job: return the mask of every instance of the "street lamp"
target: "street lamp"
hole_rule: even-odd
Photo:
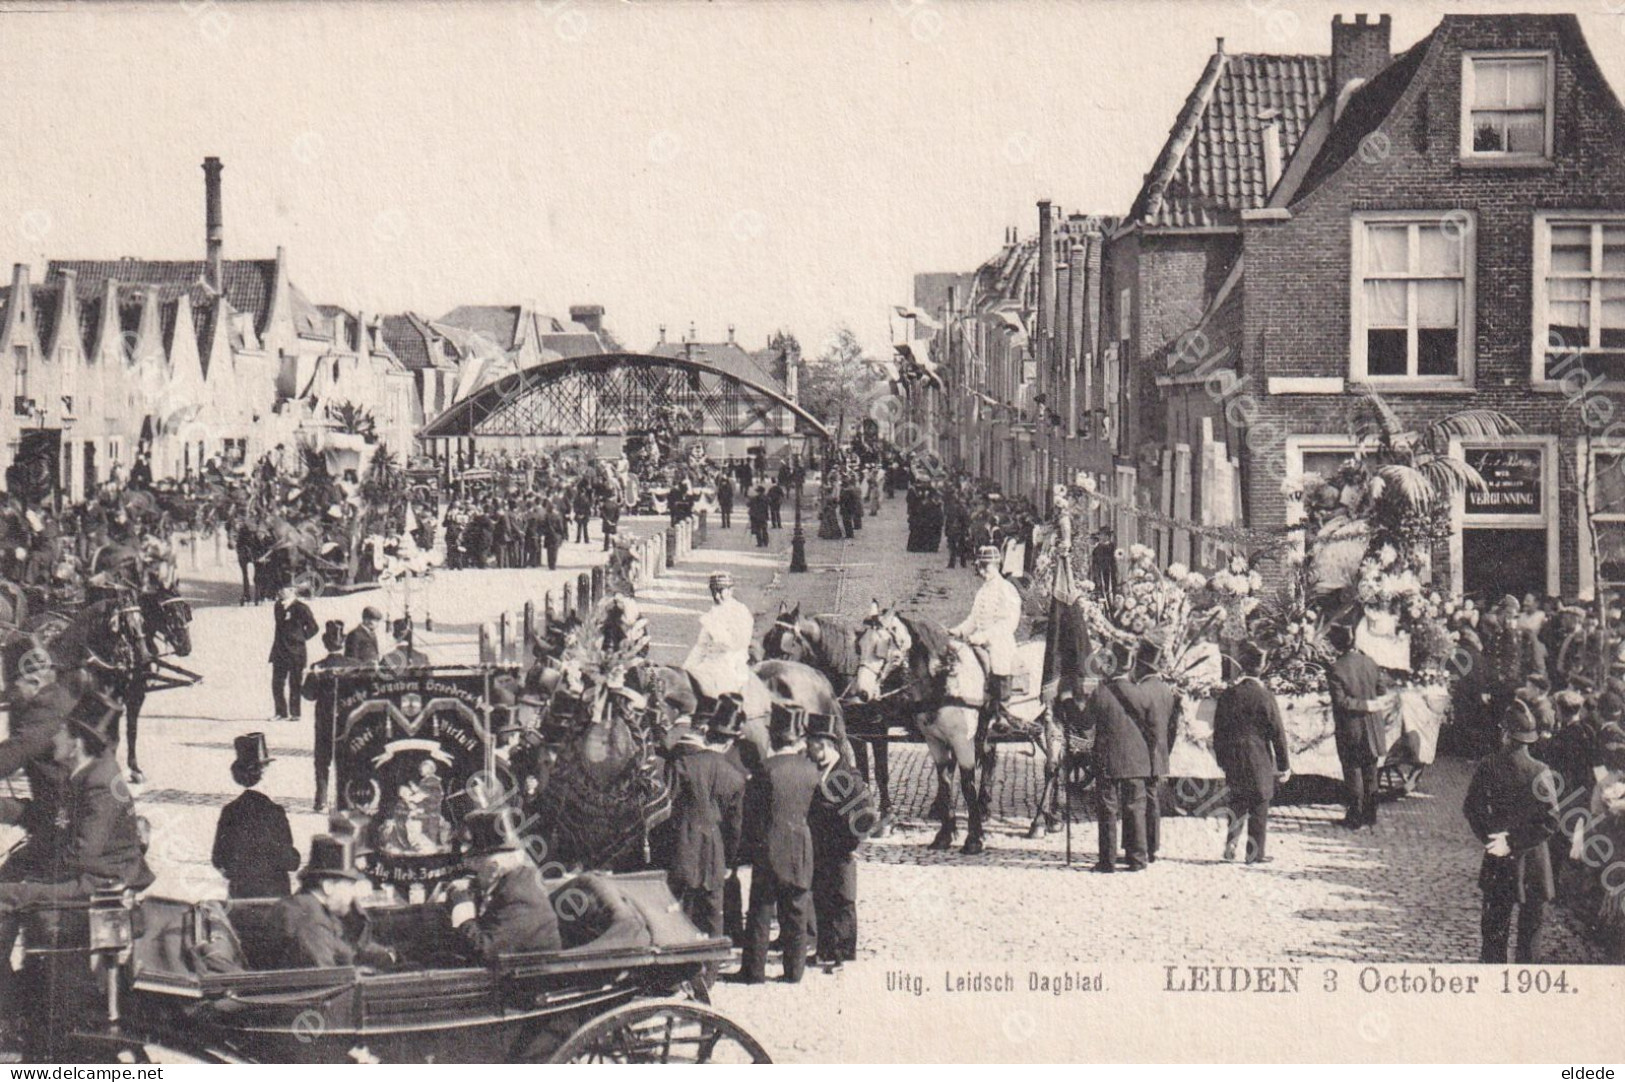
[[[805,537],[802,522],[802,493],[805,473],[799,470],[796,477],[795,492],[794,523],[789,571],[793,573],[801,573],[808,571]]]

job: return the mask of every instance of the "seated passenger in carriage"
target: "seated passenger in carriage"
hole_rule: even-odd
[[[312,838],[309,860],[300,874],[300,891],[279,901],[270,915],[270,968],[322,968],[348,966],[391,966],[398,960],[394,951],[374,942],[367,921],[355,902],[363,876],[355,869],[351,839],[322,835]]]
[[[451,925],[470,955],[490,963],[500,955],[519,952],[551,951],[562,949],[559,920],[537,867],[507,824],[504,810],[480,810],[466,816],[462,825],[468,839],[464,857],[475,877],[476,892],[460,886],[452,894]]]
[[[96,892],[123,887],[145,889],[155,878],[144,860],[142,840],[133,800],[113,757],[108,754],[122,708],[119,703],[91,690],[80,697],[63,724],[52,729],[52,759],[64,774],[52,823],[56,833],[52,851],[34,868],[28,878],[0,884],[0,944],[6,945],[6,963],[17,934],[19,912],[34,905],[86,901]],[[0,822],[29,822],[35,818],[29,801],[0,800]],[[0,970],[9,976],[9,964],[0,964]]]

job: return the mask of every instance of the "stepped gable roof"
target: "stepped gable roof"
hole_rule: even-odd
[[[1157,160],[1135,200],[1127,219],[1138,225],[1173,228],[1235,225],[1242,210],[1262,207],[1268,198],[1263,149],[1263,127],[1269,118],[1279,119],[1282,162],[1289,160],[1331,88],[1331,57],[1314,55],[1228,54],[1215,52],[1184,105]]]

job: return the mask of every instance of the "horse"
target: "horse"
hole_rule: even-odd
[[[776,618],[765,634],[761,644],[764,657],[770,660],[786,660],[811,665],[844,694],[857,677],[858,660],[856,641],[863,624],[859,620],[839,614],[818,614],[802,617],[799,604],[790,609],[782,605]],[[876,837],[890,835],[894,825],[893,807],[889,790],[889,744],[883,725],[878,735],[851,737],[856,764],[866,780],[872,780],[878,792],[880,818],[875,833]],[[871,750],[873,754],[873,772],[870,768]]]
[[[970,856],[984,851],[983,823],[990,800],[993,753],[981,721],[985,700],[985,672],[969,645],[952,638],[944,627],[925,618],[905,618],[892,609],[881,610],[877,602],[856,638],[857,668],[852,691],[859,702],[874,702],[882,697],[882,690],[894,676],[905,681],[893,691],[912,712],[938,772],[938,792],[932,808],[942,824],[928,848],[942,850],[951,847],[958,830],[951,776],[957,768],[960,790],[967,804],[968,828],[962,852]],[[977,769],[982,771],[980,790],[977,785]]]
[[[129,739],[126,758],[131,782],[138,783],[145,780],[137,762],[136,739],[139,714],[146,695],[146,681],[152,659],[149,636],[138,594],[122,587],[113,595],[90,603],[62,623],[54,614],[47,614],[32,630],[41,638],[57,669],[84,669],[101,690],[123,703]],[[118,733],[114,733],[111,751],[117,747]]]

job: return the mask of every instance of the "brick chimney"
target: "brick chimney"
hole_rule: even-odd
[[[221,186],[221,172],[223,167],[219,157],[205,157],[202,167],[206,178],[206,284],[218,294],[223,288],[223,220]]]
[[[1342,95],[1351,80],[1367,80],[1388,65],[1392,58],[1390,43],[1391,17],[1383,14],[1376,22],[1371,22],[1366,14],[1355,15],[1354,23],[1346,23],[1341,15],[1334,16],[1332,24],[1332,88],[1334,94]]]
[[[602,305],[572,305],[569,309],[569,315],[572,322],[582,325],[594,334],[599,333],[602,329],[605,310]]]

